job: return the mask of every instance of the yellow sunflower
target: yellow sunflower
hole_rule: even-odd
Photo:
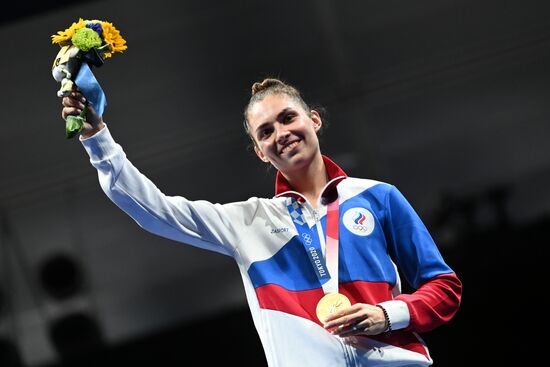
[[[85,27],[86,23],[85,22],[81,17],[78,22],[74,23],[67,29],[63,31],[58,31],[56,35],[52,35],[52,43],[57,43],[63,46],[64,45],[71,44],[71,39],[74,35],[77,30]]]
[[[110,23],[102,20],[101,25],[103,32],[103,36],[104,42],[111,46],[111,52],[104,53],[104,57],[107,58],[111,57],[113,53],[121,52],[127,49],[126,41],[122,37],[117,29]]]

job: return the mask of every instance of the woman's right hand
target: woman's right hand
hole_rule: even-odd
[[[63,97],[62,102],[63,106],[62,113],[62,117],[65,121],[69,115],[73,115],[78,116],[82,111],[86,105],[86,99],[79,91],[73,91],[67,96]],[[102,129],[105,125],[103,122],[102,117],[98,116],[92,106],[88,104],[86,116],[83,128],[80,133],[83,138],[90,137]]]

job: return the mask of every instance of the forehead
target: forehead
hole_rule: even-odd
[[[248,120],[252,128],[262,123],[275,120],[278,114],[286,108],[297,109],[302,107],[291,97],[285,94],[274,94],[272,95],[268,95],[259,101],[250,106],[248,113]]]

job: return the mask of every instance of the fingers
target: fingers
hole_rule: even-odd
[[[379,334],[384,331],[385,325],[385,319],[382,311],[378,307],[371,305],[358,303],[334,313],[328,316],[323,327],[334,335],[341,337],[345,337],[362,334],[365,335],[374,335]]]
[[[81,93],[77,91],[73,91],[68,95],[63,97],[62,102],[63,106],[68,107],[78,107],[83,108],[86,102],[85,98]]]
[[[363,304],[355,304],[351,306],[340,310],[331,314],[325,319],[325,323],[324,327],[328,329],[347,324],[363,319],[366,315],[364,313],[364,309]]]
[[[67,108],[63,108],[62,113],[62,117],[65,121],[69,115],[78,115],[81,113],[81,109],[71,108],[65,107]]]
[[[87,110],[85,120],[89,123],[85,127],[86,130],[88,126],[95,127],[103,123],[101,116],[98,116],[95,110],[91,104],[87,104],[86,98],[78,91],[72,91],[68,96],[63,97],[62,102],[63,107],[62,112],[62,117],[65,121],[68,115],[79,115],[83,111],[86,106]]]
[[[62,104],[64,107],[62,110],[62,118],[65,119],[70,115],[77,115],[81,113],[85,106],[86,100],[82,94],[78,92],[71,92],[71,94],[62,98]]]
[[[370,335],[372,334],[370,329],[373,325],[373,321],[367,317],[367,318],[338,327],[334,329],[331,333],[340,337],[345,337],[362,334]]]

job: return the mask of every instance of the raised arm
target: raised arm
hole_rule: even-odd
[[[179,196],[168,196],[164,194],[128,160],[121,146],[114,141],[106,124],[91,108],[86,115],[87,123],[81,133],[80,140],[90,157],[91,164],[97,169],[101,188],[111,200],[146,230],[164,237],[228,255],[233,255],[236,233],[234,224],[243,223],[247,215],[254,210],[254,200],[223,205],[211,203],[207,201],[191,201]],[[63,118],[72,114],[79,114],[84,107],[84,99],[78,92],[63,99]]]

